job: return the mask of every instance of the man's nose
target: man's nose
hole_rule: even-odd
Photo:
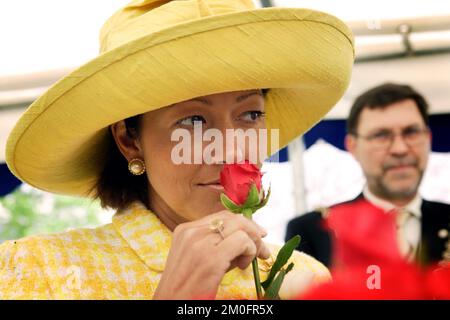
[[[394,135],[392,143],[389,149],[389,152],[392,154],[404,154],[408,152],[410,148],[408,144],[405,142],[404,138],[400,135]]]

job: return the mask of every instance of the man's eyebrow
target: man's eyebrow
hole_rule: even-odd
[[[378,127],[380,128],[375,128],[371,130],[368,131],[372,133],[378,132],[387,131],[392,131],[392,128],[388,127]],[[422,126],[418,123],[414,123],[402,127],[401,130],[405,130],[413,128],[419,128]]]
[[[253,95],[258,95],[263,96],[262,92],[260,90],[248,92],[244,94],[237,97],[236,100],[237,103],[241,102],[247,98]],[[212,102],[209,100],[203,97],[199,97],[195,98],[191,98],[193,99],[186,100],[186,102],[191,101],[197,101],[208,105],[212,105]]]

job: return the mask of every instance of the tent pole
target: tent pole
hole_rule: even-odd
[[[292,165],[293,177],[293,188],[294,198],[295,216],[305,213],[307,208],[306,203],[306,197],[304,168],[304,164],[303,159],[305,148],[303,138],[300,137],[296,139],[288,145],[288,149],[289,159]]]

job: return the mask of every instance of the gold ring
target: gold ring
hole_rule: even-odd
[[[221,219],[215,219],[211,221],[209,225],[209,229],[216,233],[219,233],[223,240],[225,237],[223,233],[224,227],[224,221]]]

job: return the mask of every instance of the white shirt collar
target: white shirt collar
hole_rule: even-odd
[[[374,205],[386,211],[390,211],[394,209],[400,209],[393,204],[385,200],[378,197],[372,193],[369,189],[367,185],[363,188],[363,194],[366,199]],[[422,200],[421,196],[417,193],[415,197],[406,205],[401,208],[407,210],[414,215],[419,218],[421,217],[421,210]]]

